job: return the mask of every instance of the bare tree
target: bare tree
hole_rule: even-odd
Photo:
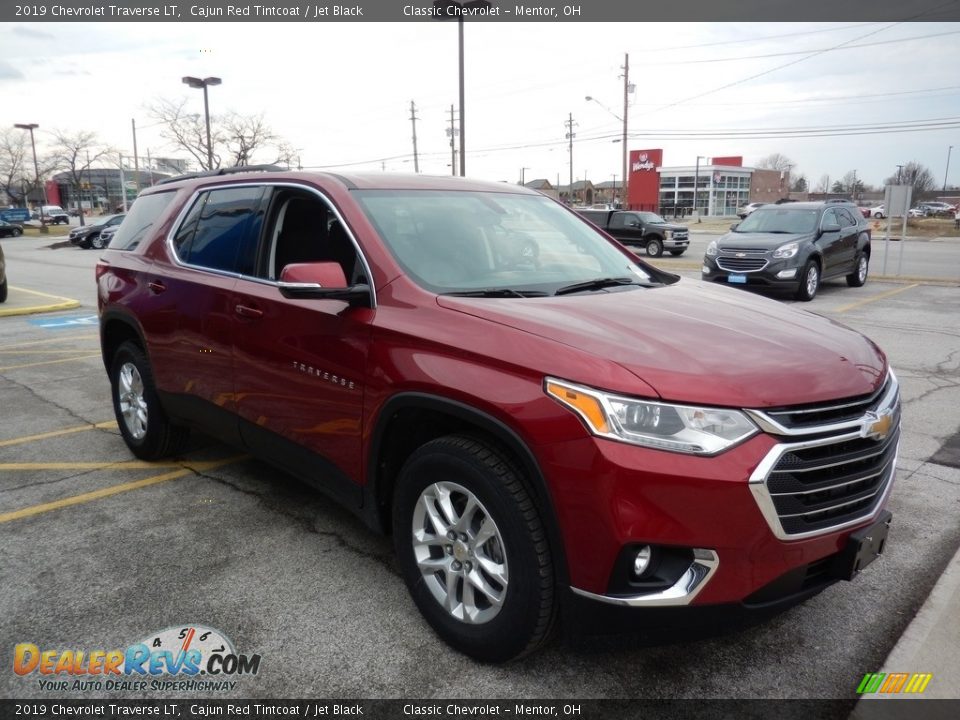
[[[820,193],[825,193],[830,190],[829,175],[824,174],[819,179],[814,191]]]
[[[5,193],[12,200],[28,205],[27,198],[42,186],[43,180],[54,168],[54,163],[46,156],[38,157],[39,183],[33,163],[32,152],[28,134],[21,129],[11,127],[0,131],[0,192]]]
[[[788,157],[778,153],[773,153],[757,161],[756,168],[769,169],[781,171],[788,171],[797,164]]]
[[[79,192],[83,182],[83,173],[89,169],[93,163],[105,157],[114,151],[110,148],[100,143],[95,132],[89,131],[79,131],[72,133],[61,130],[53,130],[54,141],[51,150],[51,158],[57,167],[68,174],[72,193],[75,197],[79,197]],[[84,224],[83,213],[80,213],[80,225]]]
[[[885,184],[903,184],[912,185],[913,189],[912,194],[913,201],[921,200],[928,193],[935,188],[935,180],[930,170],[915,160],[904,165],[900,173],[892,175],[885,180]]]
[[[261,162],[290,165],[297,152],[268,125],[262,115],[244,115],[234,112],[229,112],[221,116],[211,116],[211,144],[213,148],[213,167],[208,161],[205,120],[202,116],[185,112],[186,99],[177,102],[161,99],[147,109],[151,117],[164,125],[162,135],[178,149],[185,151],[202,170],[210,170],[223,166],[241,166]]]

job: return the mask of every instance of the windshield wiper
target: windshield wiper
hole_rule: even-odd
[[[542,297],[548,294],[542,291],[520,290],[510,288],[490,288],[467,291],[459,291],[444,293],[441,294],[448,296],[465,297],[488,297],[492,298],[513,297]]]
[[[607,278],[599,278],[587,281],[564,286],[555,291],[554,295],[563,295],[588,290],[597,290],[609,287],[627,285],[635,285],[645,287],[655,287],[656,283],[644,283],[629,277],[609,277]]]

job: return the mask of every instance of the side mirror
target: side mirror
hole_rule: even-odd
[[[345,301],[352,305],[370,306],[371,293],[369,285],[363,284],[348,286],[342,267],[337,262],[314,262],[289,264],[283,268],[278,285],[281,293],[284,297],[302,299],[333,299]]]
[[[735,230],[739,227],[740,223],[735,223],[730,226],[730,230],[733,231],[737,231]]]
[[[841,228],[839,224],[826,224],[821,227],[821,234],[840,232]]]

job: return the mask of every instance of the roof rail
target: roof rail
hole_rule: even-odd
[[[266,165],[252,165],[231,167],[193,173],[189,173],[164,179],[154,184],[159,185],[190,179],[219,176],[244,172],[281,172],[289,170],[289,168],[275,165],[264,164]]]
[[[835,198],[831,198],[824,201],[826,203],[845,203],[849,204],[853,202],[852,200],[848,199]]]

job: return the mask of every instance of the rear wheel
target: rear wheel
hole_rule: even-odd
[[[660,257],[663,252],[663,246],[661,241],[656,238],[652,238],[646,241],[646,254],[650,257]]]
[[[535,650],[548,638],[556,611],[551,553],[539,515],[521,480],[521,474],[504,451],[492,443],[466,436],[451,435],[425,443],[407,460],[397,481],[393,511],[394,544],[403,576],[417,607],[440,637],[459,651],[484,661],[505,661]]]
[[[811,301],[815,296],[818,290],[820,282],[820,271],[819,266],[816,261],[810,259],[804,267],[801,277],[800,284],[795,296],[797,300],[806,301]]]
[[[8,287],[7,280],[5,277],[3,281],[0,285],[0,304],[6,301],[8,294]]]
[[[869,256],[863,253],[858,256],[854,272],[846,276],[847,286],[854,287],[860,287],[864,285],[867,278],[869,261]]]
[[[89,246],[95,249],[103,249],[105,245],[100,233],[96,233],[94,236],[89,239]]]
[[[20,227],[14,227],[12,230],[12,235],[13,237],[17,237],[21,236],[23,231]]]
[[[115,416],[124,441],[137,457],[147,460],[155,460],[175,453],[181,449],[189,435],[187,430],[170,422],[160,404],[147,357],[138,344],[129,341],[122,343],[114,355],[110,375]]]

